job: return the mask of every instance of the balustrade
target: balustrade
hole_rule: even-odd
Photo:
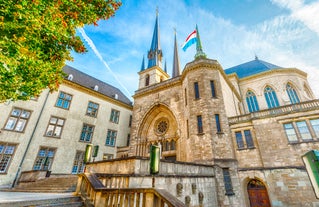
[[[274,116],[282,115],[291,113],[292,112],[296,112],[307,111],[317,109],[319,109],[319,100],[311,100],[313,101],[309,101],[295,104],[278,107],[270,109],[262,110],[243,115],[228,118],[229,122],[229,124],[234,124],[247,121],[254,119],[263,118]]]
[[[76,191],[77,194],[82,196],[85,201],[86,205],[91,205],[97,207],[113,206],[122,207],[185,207],[186,205],[166,191],[162,189],[148,188],[122,188],[123,186],[127,186],[129,177],[125,176],[121,177],[120,176],[116,177],[102,177],[97,174],[89,173],[86,173],[79,175],[79,178]],[[106,186],[102,184],[105,182]]]

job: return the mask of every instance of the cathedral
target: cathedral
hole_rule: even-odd
[[[216,60],[208,58],[203,50],[198,28],[196,26],[196,53],[194,59],[185,65],[183,70],[180,66],[176,34],[174,38],[174,56],[171,77],[163,61],[163,53],[161,49],[159,19],[157,14],[150,48],[147,55],[147,65],[144,60],[138,73],[139,79],[138,88],[133,96],[134,104],[117,89],[67,66],[64,69],[68,75],[58,92],[50,93],[46,91],[35,101],[1,104],[0,111],[4,115],[0,117],[1,132],[0,137],[0,186],[14,182],[23,171],[50,171],[57,174],[78,174],[79,178],[76,193],[95,206],[143,206],[232,207],[284,207],[319,206],[319,121],[319,101],[315,96],[308,82],[306,73],[299,69],[279,66],[262,60],[257,57],[248,62],[226,69]],[[93,162],[82,163],[87,144],[101,146]],[[160,158],[156,173],[150,172],[150,159],[153,145],[159,149]]]
[[[194,180],[189,183],[182,173],[176,173],[177,187],[167,183],[161,186],[169,190],[178,188],[178,183],[182,187],[185,197],[179,198],[189,206],[311,206],[319,205],[315,192],[316,186],[312,184],[302,158],[307,153],[319,148],[319,102],[315,97],[308,83],[306,73],[296,68],[282,67],[266,62],[256,57],[251,61],[226,69],[216,60],[208,58],[203,51],[198,30],[196,47],[197,51],[194,60],[186,64],[181,72],[177,44],[175,35],[172,77],[168,75],[166,67],[162,63],[163,55],[160,44],[159,23],[157,15],[150,49],[147,56],[149,62],[145,68],[144,59],[139,74],[139,86],[134,96],[133,116],[131,132],[131,144],[127,156],[150,157],[150,145],[160,146],[162,162],[172,163],[191,163],[197,166],[212,166],[213,181]],[[191,190],[195,185],[202,195],[194,195]],[[162,165],[162,175],[170,174],[169,170]],[[196,177],[201,172],[197,171],[190,173]],[[185,169],[184,173],[187,178],[189,172]],[[178,193],[173,190],[172,194],[178,197]]]

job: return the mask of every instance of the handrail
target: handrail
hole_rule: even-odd
[[[267,109],[254,112],[251,113],[238,116],[230,117],[228,118],[229,124],[234,124],[252,120],[254,119],[258,119],[263,118],[275,116],[288,114],[292,112],[301,112],[310,110],[319,109],[319,100],[317,99],[313,100],[299,103],[282,106],[270,109]]]
[[[149,188],[106,188],[103,184],[94,173],[82,173],[84,174],[79,174],[79,178],[77,187],[76,194],[81,195],[85,202],[89,206],[93,206],[97,207],[104,206],[118,206],[120,207],[125,206],[140,207],[138,206],[157,207],[163,206],[174,207],[186,207],[186,205],[178,199],[165,190],[161,189]]]

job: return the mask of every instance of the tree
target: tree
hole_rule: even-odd
[[[62,69],[66,60],[72,60],[70,53],[73,50],[79,53],[83,53],[87,51],[79,36],[76,35],[76,28],[82,27],[86,24],[92,24],[97,25],[98,20],[111,18],[122,3],[116,0],[7,0],[0,3],[0,102],[11,100],[27,100],[40,94],[46,87],[52,91],[57,90],[63,79],[64,75]]]

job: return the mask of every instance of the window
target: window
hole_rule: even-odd
[[[221,133],[222,132],[221,127],[219,114],[215,114],[215,119],[216,125],[217,133]]]
[[[150,81],[150,77],[148,73],[145,78],[145,86],[148,86]]]
[[[89,101],[86,113],[86,115],[94,117],[96,117],[98,112],[99,104]]]
[[[287,93],[289,97],[291,104],[295,104],[300,102],[300,101],[295,89],[292,87],[290,83],[287,83],[286,88]]]
[[[33,170],[50,170],[52,165],[53,159],[54,158],[56,149],[55,148],[41,147],[39,150],[38,154],[33,167]]]
[[[111,146],[115,146],[116,141],[117,131],[112,130],[108,130],[106,140],[106,145]]]
[[[130,134],[128,134],[127,137],[127,146],[131,145],[130,144]]]
[[[83,173],[84,171],[85,164],[84,163],[84,156],[85,152],[83,151],[77,151],[75,157],[72,169],[72,174],[74,174]]]
[[[201,115],[198,115],[197,118],[198,133],[199,134],[203,133],[203,130],[202,119]]]
[[[120,111],[119,111],[112,109],[110,119],[111,122],[118,124],[119,122]]]
[[[234,195],[232,183],[229,169],[228,168],[224,168],[222,169],[223,173],[224,183],[225,187],[225,191],[226,191],[225,195]]]
[[[284,127],[287,137],[288,137],[288,141],[293,142],[299,141],[298,140],[294,127],[292,123],[286,123],[285,125],[284,123]]]
[[[6,173],[8,169],[13,156],[16,148],[16,145],[14,144],[0,142],[0,174],[2,173]]]
[[[212,79],[210,82],[212,97],[215,98],[216,96],[216,94],[215,83]]]
[[[185,87],[184,91],[185,97],[185,105],[187,105],[187,89]]]
[[[246,143],[248,148],[254,148],[254,145],[252,137],[251,132],[250,130],[244,130],[244,132]]]
[[[190,121],[186,120],[186,126],[187,134],[187,138],[189,138],[189,122]]]
[[[103,156],[103,160],[108,160],[113,159],[113,154],[104,153]]]
[[[314,120],[310,120],[310,123],[312,127],[314,132],[317,139],[319,138],[319,119],[312,119]]]
[[[246,100],[250,114],[252,112],[259,111],[259,107],[256,96],[252,91],[248,91],[246,94]]]
[[[319,139],[319,120],[317,117],[316,119],[312,119],[308,120],[308,119],[294,122],[284,123],[283,126],[287,136],[289,142],[318,141]]]
[[[274,108],[279,106],[279,103],[275,92],[270,86],[266,86],[264,90],[264,93],[268,107],[269,108]]]
[[[50,119],[45,135],[45,136],[56,137],[60,137],[61,135],[65,120],[57,117],[53,117],[53,115]]]
[[[94,126],[86,124],[83,124],[82,133],[81,131],[80,141],[87,142],[91,142],[94,129]]]
[[[199,91],[199,87],[198,82],[195,82],[194,85],[195,99],[199,99],[200,97]]]
[[[65,109],[69,109],[72,98],[72,95],[62,92],[60,92],[56,103],[56,107],[59,107]]]
[[[133,126],[132,125],[132,115],[130,115],[129,120],[129,127]]]
[[[26,110],[18,108],[13,108],[9,117],[4,128],[4,129],[12,131],[21,132],[23,132],[30,117],[31,113],[31,111]]]
[[[236,140],[238,148],[239,149],[244,149],[245,148],[244,143],[242,136],[242,134],[240,130],[239,132],[235,132]]]
[[[300,135],[303,140],[307,140],[312,139],[312,137],[308,128],[306,121],[299,121],[295,123],[297,124],[296,125],[300,134]]]
[[[247,129],[249,130],[239,131],[235,132],[235,135],[238,148],[239,149],[254,148],[253,138],[252,137],[251,130]],[[243,140],[243,134],[245,138],[245,141]]]

